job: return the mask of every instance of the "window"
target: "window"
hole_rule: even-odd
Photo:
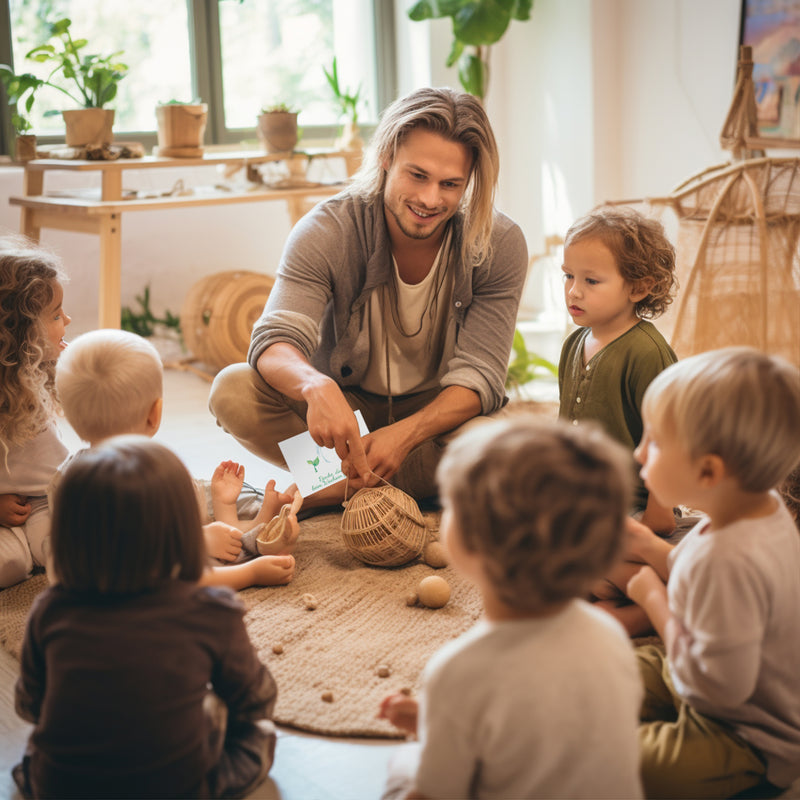
[[[86,52],[108,53],[123,50],[121,58],[130,68],[111,106],[116,110],[114,128],[117,139],[135,138],[147,145],[155,143],[155,105],[174,99],[186,102],[198,97],[210,105],[206,144],[255,140],[256,119],[262,107],[283,102],[300,112],[299,122],[306,140],[334,138],[341,120],[323,71],[336,57],[341,86],[353,90],[361,86],[360,125],[373,125],[382,107],[392,99],[394,82],[393,3],[379,0],[136,0],[106,0],[102,3],[87,3],[83,0],[0,0],[0,24],[8,14],[11,35],[0,43],[0,63],[13,63],[15,71],[47,76],[46,66],[27,61],[24,55],[47,36],[47,22],[69,16],[73,36],[90,40]],[[37,136],[63,138],[63,123],[59,116],[44,116],[44,111],[78,106],[59,92],[44,86],[37,95],[32,119]],[[0,111],[6,136],[10,136],[8,107],[4,103]]]

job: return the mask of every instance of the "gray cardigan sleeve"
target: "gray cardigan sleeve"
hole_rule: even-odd
[[[348,248],[345,243],[352,238],[352,222],[349,215],[340,216],[337,205],[328,202],[317,207],[303,217],[292,230],[285,245],[273,287],[261,316],[254,325],[247,361],[255,368],[258,358],[265,349],[276,342],[286,342],[293,345],[308,358],[312,358],[319,345],[321,321],[334,294],[334,285],[337,280],[355,280],[355,275],[347,276],[354,271],[342,269]]]
[[[458,385],[474,390],[480,398],[482,414],[487,414],[499,409],[505,401],[505,383],[519,306],[527,274],[527,247],[521,229],[507,217],[498,213],[492,238],[492,253],[486,262],[473,268],[470,297],[468,287],[463,294],[456,288],[453,299],[458,324],[455,352],[441,381],[442,386]]]

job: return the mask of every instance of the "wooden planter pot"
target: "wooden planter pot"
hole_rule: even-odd
[[[206,103],[197,104],[167,104],[156,106],[158,146],[158,155],[166,157],[199,157],[203,155],[203,142],[208,116],[208,107]]]
[[[15,161],[24,162],[32,160],[36,158],[37,152],[36,136],[32,134],[21,134],[16,136],[15,141]]]
[[[95,108],[62,111],[66,129],[66,144],[71,147],[98,146],[109,145],[113,140],[112,128],[115,114],[114,110]]]
[[[294,150],[298,140],[297,113],[276,111],[259,114],[258,121],[258,135],[267,152],[272,153],[290,152]]]

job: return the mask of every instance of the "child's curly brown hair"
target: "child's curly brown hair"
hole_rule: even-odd
[[[649,292],[644,298],[636,303],[635,310],[639,318],[655,318],[662,315],[672,301],[677,282],[675,275],[675,249],[667,237],[663,225],[656,220],[645,217],[634,209],[627,207],[602,206],[576,221],[566,233],[565,248],[580,241],[595,238],[600,240],[611,251],[624,281]]]
[[[55,364],[46,359],[46,335],[40,318],[53,299],[55,282],[64,280],[60,262],[53,254],[20,236],[0,237],[0,457],[4,457],[10,446],[24,443],[42,430],[57,409],[54,385]]]

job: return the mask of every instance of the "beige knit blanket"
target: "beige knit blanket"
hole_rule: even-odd
[[[296,551],[297,567],[293,582],[287,586],[248,589],[239,594],[247,609],[246,622],[252,641],[277,681],[278,693],[275,721],[283,725],[328,735],[398,737],[400,732],[375,716],[382,698],[390,692],[405,687],[417,690],[422,670],[432,652],[473,625],[481,613],[479,592],[448,568],[436,570],[418,561],[404,567],[389,569],[366,566],[350,555],[343,544],[339,527],[341,514],[328,514],[301,521],[301,535]],[[46,587],[46,578],[42,574],[0,593],[0,643],[18,659],[28,610],[36,595]],[[446,607],[436,610],[406,606],[405,598],[424,577],[434,573],[446,578],[453,592]],[[317,599],[316,609],[308,610],[301,597],[309,592]],[[436,536],[437,514],[425,513],[426,522]],[[378,667],[388,667],[389,677],[378,677]],[[279,644],[280,655],[272,651]]]

